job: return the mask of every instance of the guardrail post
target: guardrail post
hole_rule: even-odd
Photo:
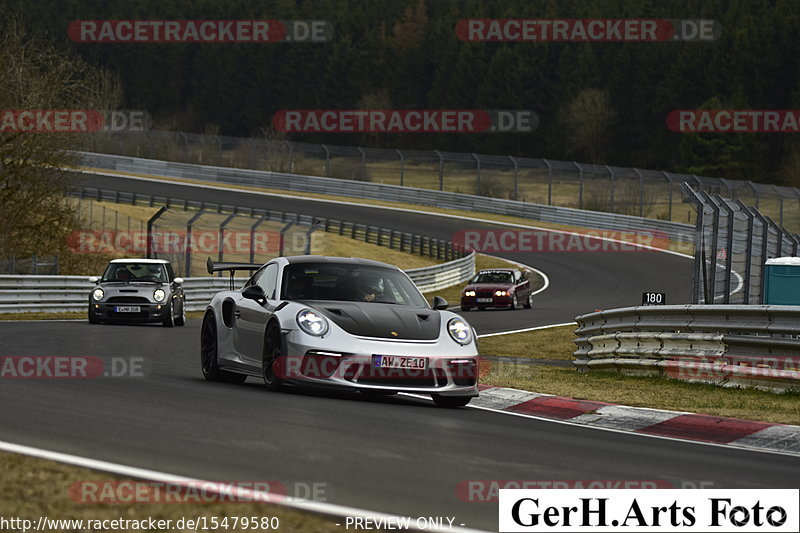
[[[547,205],[552,205],[552,167],[547,159],[541,159],[546,165],[548,169],[548,194]]]
[[[201,208],[187,223],[185,246],[185,277],[191,277],[191,264],[192,242],[192,236],[191,236],[193,224],[205,213]]]
[[[575,162],[572,163],[578,168],[579,172],[579,209],[583,209],[583,204],[584,182],[584,174],[582,166]]]
[[[398,149],[395,150],[398,155],[400,159],[400,186],[404,186],[404,157],[402,152]]]
[[[739,208],[741,213],[747,218],[747,235],[746,240],[747,246],[745,254],[744,286],[743,290],[743,304],[750,304],[751,268],[752,270],[752,253],[754,226],[754,216],[747,207],[740,199],[733,200]]]
[[[284,256],[285,240],[285,233],[295,224],[294,220],[286,224],[280,231],[279,242],[280,242],[279,249],[279,256]]]
[[[511,156],[508,156],[512,162],[514,166],[514,186],[513,199],[518,201],[518,164],[515,158]]]
[[[230,221],[237,216],[234,210],[234,213],[230,215],[220,224],[218,232],[218,262],[223,262],[224,258],[224,232],[225,228]],[[220,271],[218,274],[219,278],[223,276],[223,273]]]
[[[639,178],[639,216],[643,218],[644,204],[644,178],[642,174],[636,167],[632,168]]]
[[[306,231],[305,238],[305,244],[304,251],[305,255],[311,255],[311,249],[312,245],[311,241],[313,232],[317,229],[320,224],[324,223],[323,221],[319,221],[316,223],[312,223],[311,227]]]
[[[361,180],[366,180],[366,158],[365,151],[360,147],[356,147],[359,152],[360,152],[361,156]]]
[[[167,209],[162,206],[147,222],[146,247],[146,258],[153,259],[153,244],[152,240],[153,238],[152,229],[155,222]]]
[[[758,219],[762,226],[762,240],[761,253],[758,266],[760,275],[759,294],[759,300],[763,302],[764,287],[765,283],[764,272],[764,264],[767,258],[768,250],[769,222],[757,209],[748,209],[754,217]]]
[[[476,194],[480,195],[482,194],[481,189],[481,163],[479,157],[475,153],[471,153],[476,162]]]
[[[610,176],[610,210],[613,214],[615,211],[615,175],[613,171],[609,165],[604,165]]]
[[[783,196],[780,193],[776,185],[770,185],[778,198],[779,202],[779,225],[782,226],[783,224],[784,202]]]
[[[330,152],[326,145],[325,144],[321,144],[321,146],[325,152],[325,163],[324,172],[326,177],[330,177]]]
[[[439,159],[439,190],[443,192],[444,172],[444,160],[441,154],[438,150],[434,150],[434,154],[435,153]]]
[[[663,175],[667,178],[668,182],[668,203],[669,201],[668,208],[668,220],[672,222],[672,214],[673,192],[673,180],[667,171],[662,171]]]
[[[754,193],[755,201],[755,206],[757,210],[759,206],[760,195],[759,191],[755,184],[751,181],[747,181],[746,183],[751,187]]]
[[[264,214],[250,227],[250,238],[249,263],[255,263],[255,232],[258,226],[268,219],[268,215]]]
[[[724,289],[723,304],[730,304],[730,299],[732,271],[732,261],[733,251],[732,247],[734,223],[734,211],[720,195],[716,196],[720,208],[726,211],[728,218],[726,246],[727,246],[725,260],[725,270]]]

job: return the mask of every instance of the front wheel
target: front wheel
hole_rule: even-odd
[[[533,308],[533,294],[531,291],[528,296],[524,305],[524,308],[529,309]]]
[[[174,322],[176,326],[184,326],[186,322],[185,300],[184,299],[181,303],[181,313],[180,315]]]
[[[280,328],[276,322],[271,322],[268,326],[265,334],[264,353],[262,360],[262,377],[268,390],[273,391],[281,390],[283,384],[282,379],[279,377],[281,373],[280,369],[282,352],[281,333]]]
[[[218,365],[218,347],[216,325],[213,314],[207,313],[204,318],[201,330],[201,368],[204,378],[209,381],[225,382],[235,384],[242,384],[246,379],[246,375],[233,373],[221,370]]]
[[[461,407],[466,406],[470,402],[472,398],[468,396],[444,396],[436,394],[432,394],[432,398],[435,404],[439,407],[444,407],[448,408]]]
[[[88,320],[89,324],[100,324],[99,320],[95,317],[93,312],[91,308],[90,308],[88,312]]]
[[[162,326],[170,328],[175,325],[175,319],[173,315],[173,307],[171,302],[165,309],[165,315],[162,321]]]
[[[514,310],[517,308],[518,304],[516,293],[512,295],[512,300],[510,305],[508,309],[510,310]]]

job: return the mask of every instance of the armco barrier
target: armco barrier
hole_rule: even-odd
[[[89,294],[94,284],[89,281],[87,276],[34,276],[0,275],[0,313],[69,312],[82,312],[87,310]],[[475,273],[475,252],[464,257],[444,264],[414,269],[407,271],[410,278],[425,292],[438,289],[465,281]],[[225,277],[198,277],[185,279],[183,285],[186,296],[187,311],[203,310],[215,293],[229,288],[229,279]],[[237,279],[237,283],[242,284],[247,278]]]
[[[293,191],[409,203],[445,209],[455,209],[514,216],[539,221],[593,229],[661,233],[676,241],[690,243],[694,242],[694,229],[692,225],[626,215],[528,203],[517,201],[465,194],[333,178],[326,178],[284,173],[180,163],[105,154],[81,152],[83,164],[90,169],[104,169],[159,176],[191,179],[272,188]]]
[[[778,389],[800,389],[800,306],[690,305],[642,306],[595,312],[577,317],[575,365],[579,370],[614,370],[631,374],[657,374],[687,381],[699,381],[725,385],[739,385]]]

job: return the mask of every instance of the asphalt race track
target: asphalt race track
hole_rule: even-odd
[[[497,530],[497,503],[461,501],[455,491],[466,480],[654,480],[712,488],[793,488],[800,477],[800,460],[791,457],[618,433],[473,409],[439,409],[426,400],[401,396],[371,401],[355,395],[288,392],[270,393],[254,378],[239,386],[203,382],[199,367],[199,320],[192,320],[184,327],[90,325],[85,322],[0,322],[0,355],[48,355],[99,356],[110,366],[112,358],[143,358],[144,377],[81,379],[4,379],[0,384],[0,440],[186,476],[223,481],[280,481],[292,492],[295,483],[324,483],[329,503],[409,516],[456,516],[456,525],[488,530]],[[690,260],[663,254],[630,252],[613,254],[505,254],[542,270],[550,277],[551,287],[538,297],[533,311],[467,313],[466,317],[483,332],[569,321],[583,311],[637,304],[644,290],[666,291],[671,303],[686,301]],[[275,208],[370,223],[447,238],[457,229],[478,229],[486,225],[436,217],[313,202],[232,192],[226,193],[118,179],[92,177],[86,185],[163,195],[265,208]]]
[[[608,309],[641,304],[642,291],[666,292],[669,304],[688,303],[692,262],[686,258],[653,251],[629,251],[625,252],[514,252],[493,254],[532,266],[543,271],[550,278],[550,288],[536,296],[534,309],[529,311],[502,312],[498,311],[470,312],[465,316],[480,333],[489,333],[549,324],[571,322],[577,315],[599,309]],[[503,229],[507,227],[461,219],[367,207],[327,203],[299,198],[258,195],[243,191],[207,189],[166,182],[142,181],[110,176],[86,175],[83,186],[90,187],[239,206],[299,213],[380,226],[450,240],[459,230]]]
[[[464,480],[662,480],[675,484],[713,482],[713,488],[792,488],[800,476],[800,459],[616,433],[471,409],[441,409],[424,400],[404,397],[368,401],[355,396],[269,392],[253,378],[242,386],[203,382],[199,368],[199,320],[191,320],[185,328],[166,329],[155,326],[92,326],[85,322],[0,323],[3,355],[87,355],[103,357],[145,358],[146,378],[20,380],[5,379],[0,386],[0,440],[182,475],[222,481],[281,481],[291,492],[295,482],[324,483],[331,503],[412,516],[454,516],[468,527],[496,531],[497,507],[494,503],[460,501],[455,491]]]

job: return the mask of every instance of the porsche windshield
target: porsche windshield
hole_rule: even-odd
[[[284,279],[281,298],[289,300],[327,300],[350,301],[395,304],[414,307],[427,308],[427,303],[412,282],[400,272],[389,268],[346,263],[295,263],[287,266],[284,270]]]
[[[157,263],[110,263],[103,275],[102,281],[137,282],[155,282],[157,283],[166,282],[167,278],[163,264]]]
[[[509,284],[513,283],[513,280],[511,272],[503,271],[487,271],[483,272],[479,272],[473,279],[471,283],[481,284],[486,283],[494,283]]]

